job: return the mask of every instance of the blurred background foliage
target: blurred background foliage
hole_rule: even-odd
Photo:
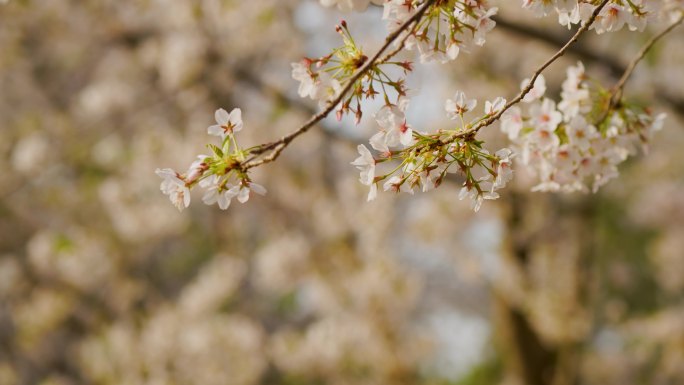
[[[291,385],[402,384],[457,385],[524,384],[684,384],[684,90],[684,30],[674,32],[651,53],[628,86],[628,96],[669,114],[665,130],[658,135],[648,154],[621,167],[622,176],[595,195],[551,195],[529,192],[531,180],[524,170],[517,170],[516,184],[476,215],[457,199],[458,187],[454,182],[430,193],[405,198],[386,194],[368,205],[353,166],[354,146],[375,131],[369,115],[361,125],[330,120],[292,145],[276,164],[259,169],[254,180],[268,187],[270,194],[224,211],[198,204],[180,214],[160,192],[155,167],[181,168],[203,150],[215,108],[242,107],[245,119],[242,143],[263,143],[296,128],[316,107],[297,99],[289,64],[305,55],[320,55],[339,43],[333,27],[341,16],[311,0],[91,0],[12,0],[0,5],[0,343],[0,384],[58,385],[87,384],[274,384]],[[458,89],[481,99],[512,95],[526,76],[570,35],[551,19],[532,19],[516,2],[500,1],[498,24],[484,48],[460,57],[454,65],[418,67],[409,84],[419,91],[407,114],[417,127],[430,131],[447,124],[441,103]],[[588,37],[548,71],[549,95],[557,95],[566,66],[583,59],[592,75],[610,85],[639,47],[660,25],[645,34],[619,33]],[[368,52],[379,46],[385,30],[377,7],[363,14],[343,15]],[[483,134],[495,149],[505,141],[494,127]]]

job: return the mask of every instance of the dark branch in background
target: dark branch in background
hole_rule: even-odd
[[[498,16],[494,19],[497,23],[497,27],[512,32],[521,36],[531,38],[555,47],[562,46],[567,41],[567,37],[555,33],[551,33],[546,29],[542,29],[519,23],[507,19],[504,17]],[[576,56],[585,61],[600,65],[608,69],[613,76],[618,77],[622,76],[627,69],[626,65],[613,57],[596,52],[580,44],[570,46],[567,52]],[[674,95],[670,92],[656,85],[655,88],[655,94],[656,98],[665,103],[672,109],[679,114],[684,116],[684,98]]]
[[[518,23],[498,15],[492,19],[497,23],[496,27],[516,34],[525,37],[534,39],[555,47],[562,47],[570,37],[570,35],[565,36],[551,32],[547,29],[538,28],[525,24]],[[568,48],[567,52],[575,55],[586,61],[597,63],[607,68],[611,74],[617,77],[621,75],[625,70],[625,66],[618,60],[610,56],[602,55],[592,50],[581,44],[576,44]]]

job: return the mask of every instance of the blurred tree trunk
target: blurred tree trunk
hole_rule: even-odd
[[[542,201],[544,197],[518,192],[512,192],[507,206],[509,211],[505,214],[507,238],[504,244],[507,249],[502,252],[502,263],[519,275],[517,284],[523,293],[530,288],[532,253],[538,242],[547,242],[555,247],[564,247],[563,242],[577,245],[574,273],[577,307],[581,309],[591,305],[596,295],[597,278],[592,257],[595,238],[593,222],[596,206],[595,200],[583,198],[570,201],[559,199],[551,203]],[[495,288],[493,302],[496,328],[499,345],[508,378],[523,385],[573,385],[578,383],[581,358],[581,349],[587,336],[580,335],[555,343],[546,342],[535,328],[525,308],[526,294],[514,300],[515,295]],[[567,317],[581,316],[581,312],[571,312]],[[557,274],[560,272],[549,271],[545,274]],[[559,273],[569,275],[570,270]],[[558,258],[565,257],[559,253]]]
[[[508,379],[512,379],[524,385],[552,385],[559,364],[559,348],[545,345],[540,336],[535,330],[523,309],[510,301],[505,294],[495,291],[494,302],[495,326],[497,330],[500,347]],[[524,221],[529,195],[522,193],[512,193],[508,203],[509,211],[506,218],[508,252],[502,253],[504,258],[509,259],[504,262],[523,274],[522,279],[526,279],[527,264],[530,258],[531,239],[530,235],[534,229],[529,228],[529,224]]]

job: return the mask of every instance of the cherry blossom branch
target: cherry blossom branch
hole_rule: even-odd
[[[411,28],[411,32],[404,35],[395,49],[393,50],[377,61],[377,64],[383,64],[385,63],[402,51],[405,47],[406,42],[409,37],[414,33],[419,24],[419,18],[413,21],[413,25]]]
[[[479,130],[492,124],[501,118],[502,115],[509,109],[523,100],[523,99],[533,88],[535,82],[545,69],[566,53],[571,46],[576,43],[580,36],[589,29],[596,19],[603,8],[610,0],[603,0],[599,6],[594,10],[590,18],[577,31],[564,46],[560,48],[557,52],[536,70],[528,83],[513,100],[509,101],[502,109],[488,118],[481,121],[472,127],[461,132],[452,135],[441,142],[446,144],[462,138],[473,137]]]
[[[641,49],[638,54],[634,57],[625,70],[622,76],[612,89],[611,92],[611,96],[608,108],[608,112],[619,104],[625,85],[639,63],[658,41],[684,22],[684,14],[680,14],[680,16],[667,28],[658,34],[652,37]]]
[[[530,37],[552,46],[559,47],[566,43],[566,37],[555,34],[551,34],[546,30],[515,22],[500,15],[493,19],[497,22],[497,28],[501,28],[525,37]],[[580,44],[572,45],[568,50],[568,53],[572,53],[580,58],[584,61],[588,61],[607,68],[611,74],[618,78],[622,76],[626,69],[626,65],[621,63],[613,57],[590,49]],[[684,116],[684,99],[676,96],[662,87],[655,85],[655,97],[669,105],[672,110]]]
[[[307,131],[330,114],[342,101],[346,95],[353,87],[355,83],[369,72],[373,66],[377,64],[381,61],[385,61],[389,59],[390,55],[396,55],[401,49],[392,50],[388,56],[382,56],[389,47],[401,36],[403,32],[410,28],[421,19],[429,7],[438,0],[426,0],[424,4],[418,9],[416,13],[399,26],[395,31],[388,35],[382,47],[352,76],[336,98],[329,102],[325,109],[312,117],[298,129],[282,137],[278,140],[273,142],[258,146],[249,152],[253,156],[245,161],[242,166],[242,170],[247,170],[276,160],[284,149],[296,138]],[[269,155],[257,160],[259,155],[266,153],[268,151],[272,151]],[[402,39],[399,47],[403,48],[406,39]]]

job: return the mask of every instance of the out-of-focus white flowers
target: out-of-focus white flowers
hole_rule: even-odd
[[[381,5],[384,0],[319,0],[323,6],[330,7],[337,6],[338,9],[344,12],[355,11],[362,11],[366,10],[371,2],[372,4]]]
[[[606,105],[600,103],[603,90],[592,90],[585,74],[583,65],[579,63],[567,69],[567,78],[563,84],[560,104],[543,97],[543,92],[526,100],[530,106],[526,114],[519,108],[512,108],[503,114],[501,128],[515,144],[521,154],[521,162],[530,167],[540,180],[533,191],[589,191],[589,185],[594,192],[611,179],[618,176],[617,166],[634,153],[638,144],[646,144],[653,134],[662,127],[664,114],[654,116],[649,110],[623,103],[609,112],[599,108],[598,113],[592,109],[592,105]]]

